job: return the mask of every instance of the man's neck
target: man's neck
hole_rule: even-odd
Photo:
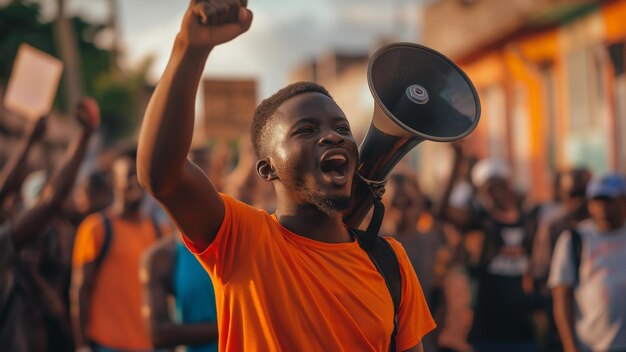
[[[276,214],[277,219],[282,226],[294,233],[317,241],[329,243],[344,243],[353,241],[352,237],[344,225],[341,213],[332,216],[321,211],[313,206],[300,205],[293,207],[278,207]]]

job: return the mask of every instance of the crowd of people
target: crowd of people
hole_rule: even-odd
[[[511,169],[504,161],[496,159],[477,159],[470,155],[464,155],[460,144],[453,144],[454,162],[452,174],[439,202],[425,201],[413,174],[404,173],[391,176],[389,184],[387,225],[386,231],[403,243],[416,271],[440,327],[424,340],[433,350],[456,351],[626,351],[625,327],[626,311],[626,274],[623,269],[623,259],[626,252],[626,179],[619,173],[593,174],[586,168],[574,168],[563,170],[556,175],[552,201],[534,205],[513,187]]]
[[[626,317],[626,274],[622,268],[626,252],[626,184],[623,176],[615,173],[595,175],[585,168],[565,169],[556,175],[552,201],[533,205],[513,189],[511,168],[499,159],[477,159],[463,153],[462,145],[454,142],[452,173],[436,199],[429,198],[419,185],[417,176],[405,167],[390,175],[383,200],[387,208],[381,232],[401,242],[414,268],[438,328],[423,338],[426,351],[579,351],[622,351],[626,346],[626,328],[621,324]],[[215,293],[209,275],[185,246],[161,207],[137,184],[136,151],[125,146],[111,159],[74,183],[90,137],[97,127],[98,111],[94,101],[87,98],[77,106],[76,118],[83,130],[69,148],[63,162],[47,178],[45,172],[28,170],[26,161],[34,145],[45,137],[46,118],[38,119],[26,132],[20,147],[3,166],[0,175],[2,264],[0,270],[2,326],[0,341],[12,351],[58,351],[86,347],[95,351],[122,350],[163,350],[186,344],[190,351],[216,350],[218,333]],[[253,173],[253,154],[248,141],[241,141],[236,151],[223,144],[192,149],[188,158],[219,182],[220,190],[272,214],[277,201],[271,189]]]
[[[397,261],[401,276],[401,300],[396,307],[387,295],[389,283],[382,278],[352,231],[343,225],[341,211],[348,204],[356,162],[356,145],[345,117],[325,88],[311,82],[290,85],[263,102],[255,112],[251,143],[242,137],[235,151],[220,143],[191,148],[194,98],[202,68],[212,48],[244,33],[251,25],[252,13],[235,0],[227,6],[190,5],[165,73],[148,108],[138,145],[113,149],[81,177],[77,176],[91,137],[99,126],[99,108],[89,97],[77,104],[74,116],[81,129],[54,171],[29,170],[28,157],[36,144],[45,138],[45,116],[30,125],[18,149],[3,163],[0,176],[0,349],[10,351],[158,351],[182,348],[193,351],[246,350],[320,350],[495,351],[626,351],[626,180],[618,173],[595,174],[584,168],[565,169],[557,173],[551,201],[535,205],[514,188],[512,171],[505,161],[465,154],[461,143],[452,143],[453,159],[451,173],[438,190],[423,190],[412,170],[400,166],[388,179],[383,200],[386,210],[381,229]]]

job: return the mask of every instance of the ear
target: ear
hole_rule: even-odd
[[[256,169],[257,173],[263,180],[268,181],[272,181],[278,179],[278,177],[274,168],[271,164],[271,162],[268,157],[264,159],[258,160],[256,164]]]

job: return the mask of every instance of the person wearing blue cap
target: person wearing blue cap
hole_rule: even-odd
[[[591,218],[581,223],[573,230],[562,234],[557,241],[551,267],[548,284],[551,289],[554,301],[554,316],[565,351],[626,351],[626,273],[624,269],[626,262],[626,181],[621,174],[611,173],[592,180],[587,189],[588,207]]]

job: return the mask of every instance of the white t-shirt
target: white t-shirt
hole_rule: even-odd
[[[626,225],[617,230],[601,233],[598,229],[593,220],[586,220],[577,227],[577,232],[581,235],[582,250],[579,274],[579,284],[575,288],[574,293],[576,310],[575,327],[579,342],[584,351],[606,351],[626,349]],[[570,232],[566,232],[558,238],[554,252],[548,282],[548,287],[553,288],[559,286],[575,286],[574,255]]]

